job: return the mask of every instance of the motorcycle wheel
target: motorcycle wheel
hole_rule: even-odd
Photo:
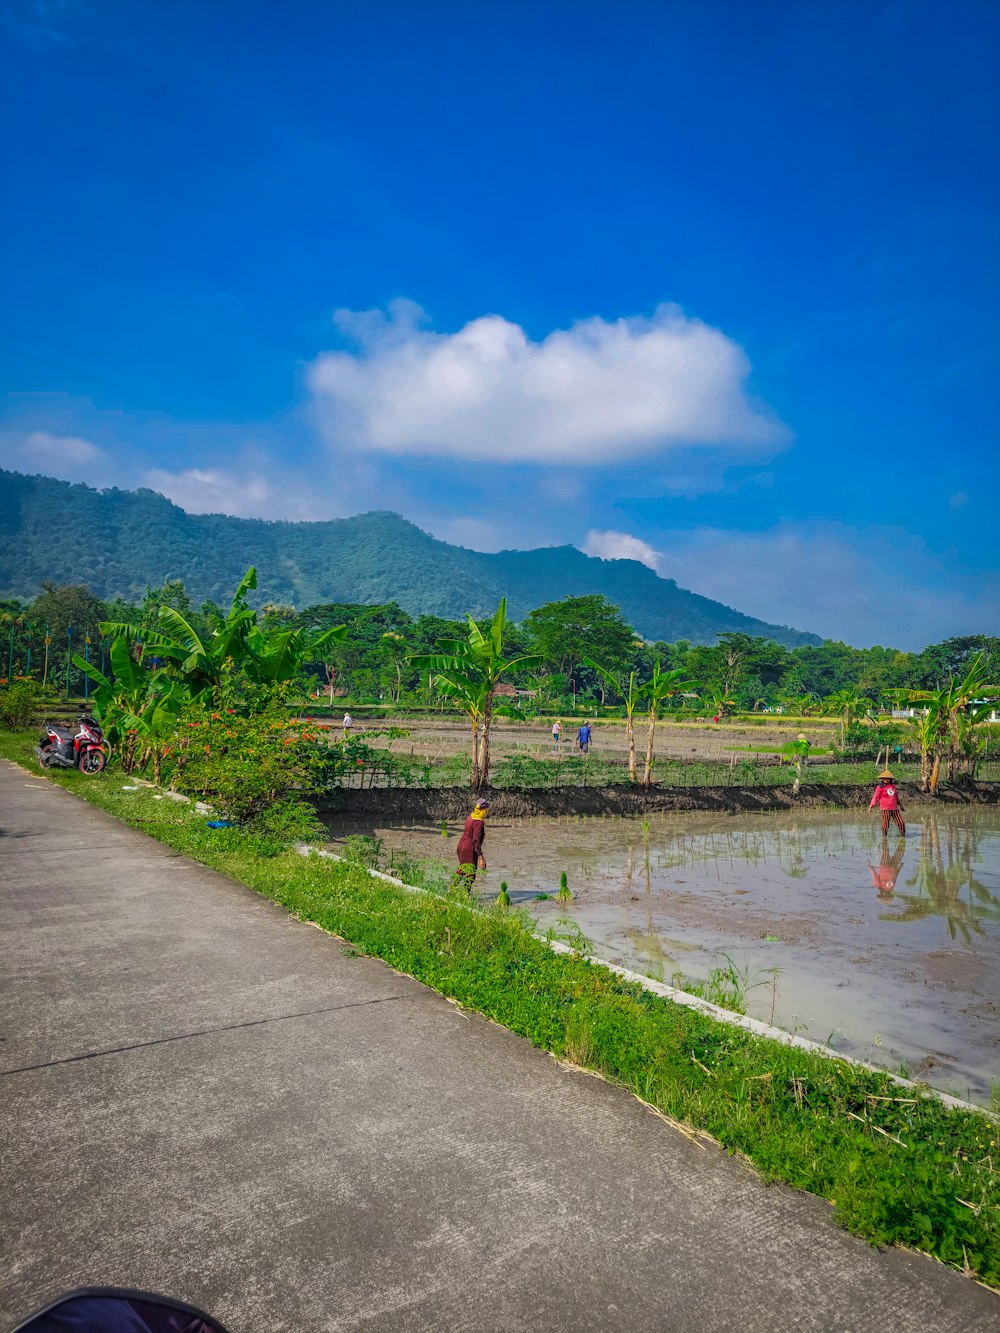
[[[51,754],[51,746],[39,747],[38,755],[40,767],[44,768],[49,767],[49,758]]]
[[[81,755],[78,764],[79,769],[84,775],[93,776],[102,772],[107,762],[107,757],[103,750],[95,747],[84,751]]]

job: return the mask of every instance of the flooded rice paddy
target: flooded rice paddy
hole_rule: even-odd
[[[526,907],[542,928],[584,935],[591,952],[667,982],[705,988],[709,999],[740,997],[746,1013],[982,1103],[1000,1081],[1000,813],[989,808],[937,812],[913,809],[906,841],[884,840],[874,816],[835,812],[735,816],[666,814],[643,820],[612,818],[542,818],[490,823],[484,848],[490,867],[476,882],[483,898],[494,897],[505,880],[514,903]],[[334,827],[334,837],[360,832],[378,835],[388,850],[454,865],[458,825],[444,839],[440,827],[378,827]],[[555,894],[565,870],[573,902],[537,901],[538,893]]]

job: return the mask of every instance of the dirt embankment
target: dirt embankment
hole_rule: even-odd
[[[872,785],[836,784],[803,784],[799,796],[792,796],[791,787],[692,787],[643,790],[625,786],[495,790],[490,792],[491,809],[497,817],[580,815],[638,815],[668,811],[715,811],[726,814],[818,808],[854,808],[867,806],[871,797]],[[343,789],[318,802],[319,813],[350,818],[376,818],[380,820],[437,821],[463,819],[470,809],[471,795],[467,787],[432,789]],[[1000,784],[982,784],[942,788],[935,799],[919,791],[915,785],[900,785],[904,805],[1000,804]]]

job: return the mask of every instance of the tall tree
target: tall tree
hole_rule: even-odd
[[[638,684],[636,671],[630,672],[627,679],[617,677],[611,672],[592,659],[585,657],[584,662],[598,673],[603,680],[622,698],[625,712],[628,753],[629,781],[635,783],[636,779],[636,754],[635,747],[634,714],[643,696],[644,687]]]
[[[478,792],[488,785],[490,768],[490,730],[494,713],[500,711],[495,704],[496,687],[507,673],[538,662],[537,655],[525,655],[507,659],[503,655],[506,620],[506,599],[502,599],[485,635],[472,617],[468,616],[468,631],[466,640],[444,639],[437,641],[437,652],[413,656],[410,663],[419,670],[432,673],[434,687],[445,697],[450,699],[467,715],[471,729],[472,789]]]
[[[559,672],[570,678],[586,657],[600,660],[606,668],[616,673],[628,668],[637,636],[618,608],[603,595],[570,597],[544,605],[529,613],[522,623],[532,650],[548,670]]]
[[[643,787],[651,786],[655,730],[660,708],[666,700],[693,688],[695,683],[687,678],[687,674],[682,667],[662,672],[659,661],[654,666],[652,678],[642,687],[643,696],[647,702],[648,726],[643,781]]]

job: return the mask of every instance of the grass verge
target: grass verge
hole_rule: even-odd
[[[210,830],[191,807],[156,798],[150,791],[125,792],[120,772],[95,779],[64,771],[52,779],[137,829],[250,887],[388,964],[534,1042],[538,1046],[619,1084],[668,1116],[713,1136],[730,1151],[743,1153],[764,1176],[830,1199],[842,1224],[873,1242],[920,1248],[992,1285],[1000,1287],[1000,1127],[986,1115],[947,1109],[934,1096],[912,1094],[877,1073],[754,1036],[675,1005],[577,957],[552,953],[516,913],[500,908],[480,912],[448,898],[406,892],[351,865],[279,851],[238,829]],[[30,766],[34,763],[31,737],[0,733],[0,754]]]

